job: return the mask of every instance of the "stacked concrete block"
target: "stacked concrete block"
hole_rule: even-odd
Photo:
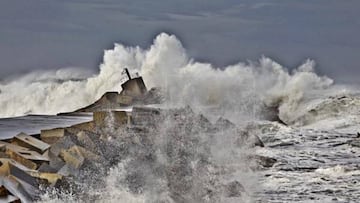
[[[65,136],[66,132],[65,128],[54,128],[56,129],[51,129],[41,130],[41,134],[40,137],[42,141],[48,143],[48,144],[52,144],[56,142],[60,138]]]
[[[98,112],[94,112],[93,114],[93,118],[95,125],[101,128],[111,125],[114,125],[114,127],[123,126],[128,124],[130,120],[130,118],[127,112],[123,111],[100,111]]]
[[[20,146],[25,147],[31,150],[36,151],[39,153],[43,153],[48,149],[50,148],[50,145],[42,141],[31,136],[27,135],[24,133],[20,133],[13,138],[12,143]]]
[[[169,153],[183,150],[181,146],[192,144],[188,139],[188,135],[205,132],[209,129],[215,133],[226,129],[238,133],[234,124],[224,119],[219,119],[214,125],[203,116],[196,114],[189,108],[170,110],[162,110],[157,108],[139,107],[134,107],[131,113],[123,111],[103,111],[93,112],[93,121],[83,123],[64,128],[42,130],[39,137],[20,133],[10,140],[0,141],[0,200],[28,202],[36,200],[38,193],[39,184],[51,187],[57,187],[65,182],[74,180],[89,168],[102,166],[109,167],[117,163],[128,153],[134,153],[146,162],[152,160],[152,137],[157,133],[150,133],[161,129],[163,121],[170,117],[174,128],[168,126],[167,135],[173,138],[174,144],[170,144]],[[116,132],[116,139],[121,139],[121,142],[114,143],[101,137],[109,126],[113,127],[112,132]],[[239,184],[233,183],[228,186],[229,196],[237,196],[241,188]],[[277,160],[268,160],[257,158],[269,166]],[[245,136],[239,133],[239,137],[247,139],[250,135]],[[129,144],[138,147],[129,150]],[[182,165],[176,166],[176,170],[182,170]],[[169,184],[177,185],[176,181]],[[257,139],[255,143],[261,143]]]
[[[0,141],[0,181],[1,185],[0,196],[0,200],[11,202],[31,202],[37,199],[39,192],[39,185],[42,184],[53,186],[60,180],[64,178],[56,172],[56,167],[60,168],[64,163],[61,159],[50,152],[51,146],[33,136],[22,133],[20,133],[10,140],[4,141]],[[63,164],[58,163],[63,162]]]
[[[116,102],[122,106],[128,106],[132,104],[133,104],[133,102],[134,98],[130,96],[124,95],[118,95]]]
[[[161,110],[157,108],[137,107],[133,107],[133,109],[131,113],[131,124],[137,126],[148,126],[150,127],[157,124],[162,117],[162,112]]]

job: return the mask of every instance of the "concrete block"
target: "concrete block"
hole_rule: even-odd
[[[102,158],[98,155],[80,146],[74,146],[68,150],[73,153],[80,154],[87,160],[92,161],[100,161],[101,159]]]
[[[85,159],[80,152],[76,150],[72,150],[68,149],[69,150],[62,150],[61,149],[60,156],[65,162],[65,163],[73,168],[78,169],[82,166],[85,160]]]
[[[80,131],[77,135],[78,143],[79,141],[80,145],[88,149],[93,152],[98,152],[97,146],[94,142],[90,137],[89,134],[84,131]]]
[[[133,97],[124,95],[118,95],[117,99],[117,103],[118,103],[123,106],[128,106],[132,104],[133,102]]]
[[[20,199],[12,195],[6,195],[4,196],[0,196],[0,202],[7,203],[21,203]]]
[[[34,187],[19,179],[14,176],[10,175],[5,177],[0,177],[0,180],[3,184],[6,189],[14,196],[20,199],[20,202],[25,203],[32,203],[36,196],[37,195],[33,192],[38,192],[38,190]]]
[[[59,174],[66,177],[71,175],[74,176],[78,176],[79,174],[79,169],[77,169],[67,164],[66,164],[58,171],[58,175]]]
[[[110,124],[114,124],[116,126],[120,125],[124,125],[128,124],[128,120],[129,120],[127,112],[123,111],[100,111],[98,112],[94,112],[93,115],[93,119],[96,126],[102,127],[106,126]]]
[[[148,125],[148,126],[153,125],[157,125],[159,121],[161,118],[162,113],[160,109],[156,108],[146,107],[133,107],[133,109],[131,113],[131,123],[134,125],[139,125],[143,126]]]
[[[24,147],[12,144],[7,142],[1,141],[0,142],[0,149],[3,149],[4,153],[7,147],[9,147],[13,149],[19,150],[23,150],[26,151],[30,149]]]
[[[123,89],[121,93],[119,94],[123,95],[127,95],[137,97],[144,95],[147,91],[147,89],[142,78],[143,77],[137,77],[139,78],[134,78],[127,81],[121,85],[122,89]]]
[[[43,163],[38,167],[37,171],[45,173],[55,173],[59,170],[53,168],[47,163]]]
[[[35,138],[24,133],[20,133],[13,138],[12,143],[13,144],[28,148],[34,151],[36,151],[42,154],[43,153],[48,149],[50,148],[50,145]]]
[[[36,179],[23,170],[14,165],[11,161],[3,159],[1,159],[0,162],[1,166],[0,167],[0,175],[3,177],[12,176],[26,183],[35,187],[38,187],[38,183]]]
[[[95,132],[96,129],[95,124],[93,121],[88,121],[90,122],[86,122],[71,126],[71,127],[66,128],[66,130],[73,134],[77,134],[80,131],[88,131]]]
[[[80,146],[74,146],[66,150],[62,150],[60,154],[60,156],[66,163],[67,166],[68,164],[71,168],[76,169],[80,169],[85,163],[85,161],[94,162],[96,162],[103,161],[101,156],[98,155]]]
[[[222,130],[225,130],[232,129],[236,127],[236,125],[227,119],[226,119],[222,117],[221,117],[216,121],[215,125],[216,129],[224,131]]]
[[[56,156],[58,156],[60,154],[61,150],[68,149],[73,146],[76,145],[77,141],[77,139],[75,135],[70,134],[68,135],[59,139],[51,146],[49,151]]]
[[[49,160],[47,157],[42,155],[35,151],[32,151],[27,148],[12,144],[0,141],[0,145],[1,143],[3,145],[2,150],[4,149],[4,144],[5,146],[5,153],[9,158],[13,159],[18,162],[31,169],[36,169],[38,165],[39,165],[44,162],[48,162]]]
[[[50,159],[48,166],[52,168],[50,169],[45,167],[47,163],[44,163],[37,169],[41,172],[54,172],[51,169],[54,169],[55,172],[61,169],[65,164],[65,162],[60,158],[54,154],[49,150],[44,153],[44,156],[48,157],[49,161]]]
[[[38,165],[34,162],[26,158],[21,154],[17,152],[10,149],[7,149],[6,152],[7,156],[8,154],[10,158],[23,165],[26,166],[26,167],[34,170],[37,169]]]
[[[46,181],[46,183],[51,185],[54,186],[57,182],[58,181],[62,179],[63,177],[62,175],[55,173],[50,173],[34,171],[29,171],[28,173],[33,177],[38,178],[38,179]]]
[[[17,162],[16,161],[9,158],[0,158],[0,162],[4,163],[7,162],[8,162],[14,166],[24,171],[26,171],[33,170]]]
[[[0,197],[7,196],[9,194],[6,188],[5,189],[5,185],[4,187],[1,183],[0,186]]]
[[[41,130],[41,134],[40,137],[42,141],[49,144],[53,144],[54,143],[62,137],[64,137],[66,132],[65,129],[66,128],[55,128],[53,129]]]
[[[241,183],[237,181],[233,181],[224,186],[225,191],[224,191],[227,197],[240,197],[243,195],[241,194],[246,192],[245,189]]]

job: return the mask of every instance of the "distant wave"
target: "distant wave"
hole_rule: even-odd
[[[292,123],[294,119],[302,116],[298,109],[303,107],[303,103],[325,94],[330,95],[337,91],[333,84],[333,80],[325,76],[319,76],[314,72],[315,63],[311,60],[307,60],[297,68],[291,71],[267,57],[261,57],[258,61],[244,63],[240,62],[226,67],[215,67],[210,64],[197,62],[190,58],[179,40],[173,35],[161,33],[154,40],[153,44],[146,50],[139,47],[127,47],[121,44],[115,44],[114,49],[105,51],[99,73],[90,77],[84,71],[76,69],[63,69],[53,72],[41,72],[31,73],[0,85],[0,117],[9,117],[27,114],[55,114],[61,112],[74,110],[92,103],[107,91],[121,91],[120,83],[123,78],[123,68],[128,67],[133,75],[136,71],[142,75],[148,87],[160,86],[164,88],[169,99],[167,105],[182,105],[187,104],[196,108],[211,109],[234,120],[239,120],[250,117],[261,118],[266,110],[272,108],[278,109],[278,117],[286,123]]]

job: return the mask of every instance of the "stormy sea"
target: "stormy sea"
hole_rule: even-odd
[[[117,128],[110,120],[103,132],[111,142],[103,151],[109,159],[102,164],[90,167],[65,189],[51,188],[40,188],[41,196],[38,202],[312,202],[360,202],[360,94],[356,86],[337,83],[327,76],[317,74],[315,61],[307,60],[298,67],[285,67],[273,60],[264,56],[257,61],[240,62],[226,67],[215,67],[211,64],[196,61],[189,56],[181,43],[175,36],[162,33],[157,36],[149,48],[133,47],[117,44],[110,50],[106,50],[98,73],[90,73],[85,70],[69,68],[52,71],[39,71],[0,81],[0,139],[7,139],[21,132],[32,134],[44,129],[68,126],[90,120],[89,115],[67,116],[54,116],[58,113],[73,111],[93,103],[108,91],[121,91],[121,84],[124,78],[123,69],[127,67],[132,75],[142,75],[147,88],[160,87],[165,101],[152,106],[164,110],[166,115],[149,123],[155,127],[149,129],[138,128],[136,132]]]

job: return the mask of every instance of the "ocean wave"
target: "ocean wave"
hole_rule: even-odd
[[[214,113],[229,118],[235,122],[241,122],[249,119],[272,119],[276,117],[287,124],[299,123],[306,113],[302,111],[308,102],[318,99],[325,94],[330,95],[338,90],[333,86],[333,80],[325,76],[318,76],[314,70],[315,62],[311,60],[307,60],[301,65],[291,71],[267,57],[262,57],[257,61],[242,62],[224,67],[215,67],[208,63],[200,63],[189,57],[181,42],[173,35],[161,33],[154,40],[153,44],[147,49],[136,47],[129,47],[116,43],[113,49],[105,51],[99,73],[92,76],[77,69],[62,69],[55,72],[35,72],[1,84],[0,104],[1,106],[0,117],[9,117],[30,114],[55,114],[61,112],[74,110],[87,105],[99,98],[107,91],[120,91],[123,78],[123,70],[126,66],[134,76],[135,72],[142,75],[148,87],[163,87],[168,99],[166,105],[189,105],[205,112],[210,109]]]

